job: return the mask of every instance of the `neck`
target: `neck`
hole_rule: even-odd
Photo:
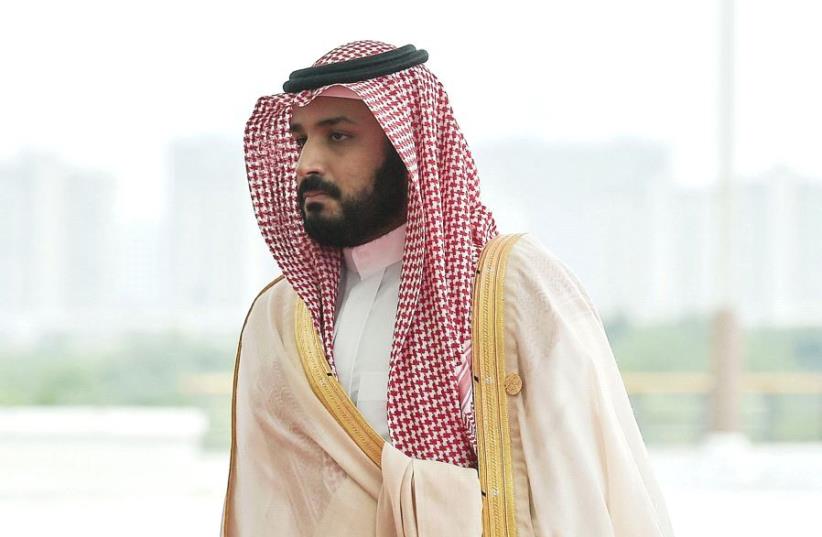
[[[366,278],[395,263],[401,261],[405,245],[405,225],[401,225],[396,228],[366,243],[357,246],[342,248],[343,259],[347,268],[358,273],[361,278]]]
[[[374,240],[395,230],[406,223],[406,215],[404,212],[388,222],[384,225],[376,229],[376,231],[367,235],[363,240],[352,246],[354,247],[369,243]]]

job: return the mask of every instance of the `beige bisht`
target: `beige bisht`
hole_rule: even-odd
[[[533,237],[501,236],[486,245],[474,293],[474,384],[479,470],[409,458],[374,433],[330,372],[307,310],[284,278],[273,281],[253,302],[241,335],[235,368],[231,459],[222,530],[224,537],[309,536],[441,537],[445,536],[652,537],[672,535],[664,503],[649,466],[647,454],[599,316],[575,276]]]

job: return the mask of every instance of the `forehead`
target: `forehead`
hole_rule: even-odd
[[[377,120],[363,101],[355,99],[320,96],[304,107],[294,106],[292,110],[291,126],[305,129],[313,127],[324,121],[331,119],[342,118],[362,126],[379,127]]]

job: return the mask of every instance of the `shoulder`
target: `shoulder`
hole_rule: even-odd
[[[284,275],[280,275],[262,288],[251,302],[243,324],[242,332],[252,329],[262,321],[264,325],[276,327],[280,324],[285,315],[292,310],[293,301],[296,294]]]
[[[612,360],[601,319],[579,279],[559,257],[543,245],[533,235],[527,234],[520,238],[510,251],[503,285],[506,352],[517,365],[523,375],[537,374],[538,365],[546,367],[543,373],[568,381],[560,391],[566,394],[587,389],[600,360]],[[531,382],[538,377],[529,377]]]
[[[505,295],[514,301],[525,300],[530,301],[537,300],[538,305],[553,311],[561,310],[583,313],[592,313],[598,318],[595,307],[579,279],[567,265],[553,252],[547,248],[531,233],[526,233],[520,237],[511,249],[508,259],[505,280]]]

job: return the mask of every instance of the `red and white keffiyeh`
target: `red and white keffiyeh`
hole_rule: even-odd
[[[365,81],[343,84],[360,95],[396,149],[408,171],[408,218],[393,346],[390,357],[387,411],[391,442],[407,456],[465,466],[475,466],[473,407],[471,399],[470,369],[472,288],[481,249],[497,232],[493,216],[480,201],[478,176],[473,158],[457,124],[443,86],[423,64]],[[262,233],[278,265],[310,311],[333,371],[333,326],[341,262],[340,249],[319,246],[305,233],[297,199],[296,165],[300,150],[289,131],[292,106],[305,106],[329,86],[318,89],[260,97],[247,124],[244,138],[248,178],[255,214]],[[336,48],[316,61],[315,66],[374,55],[396,48],[376,41],[358,41]]]

